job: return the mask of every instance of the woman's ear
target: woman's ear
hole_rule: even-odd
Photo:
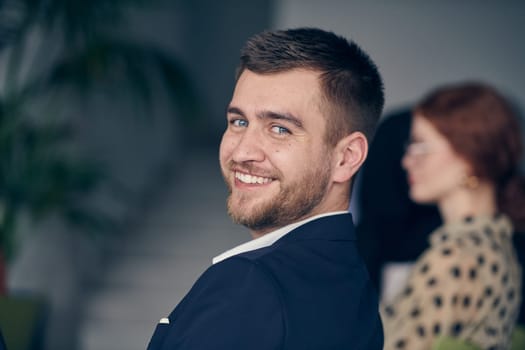
[[[350,181],[360,168],[366,159],[368,151],[368,142],[364,134],[360,132],[353,132],[338,142],[335,148],[334,168],[333,177],[333,182],[341,182],[339,183]]]

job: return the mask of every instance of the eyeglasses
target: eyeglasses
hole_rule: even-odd
[[[420,158],[432,153],[437,149],[436,145],[427,142],[419,141],[408,141],[405,146],[405,156],[411,156]]]

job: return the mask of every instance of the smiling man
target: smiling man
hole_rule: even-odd
[[[329,32],[310,27],[282,31],[264,32],[251,38],[243,48],[233,97],[227,109],[227,127],[220,146],[220,165],[229,192],[228,211],[233,220],[249,229],[254,239],[213,259],[213,264],[199,279],[188,294],[169,316],[161,320],[149,344],[149,350],[164,349],[382,349],[383,337],[376,296],[363,263],[357,252],[353,222],[348,211],[352,180],[366,158],[369,140],[381,113],[384,100],[381,78],[374,63],[356,44]]]

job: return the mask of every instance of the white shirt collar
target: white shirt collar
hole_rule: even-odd
[[[322,217],[344,214],[348,213],[348,211],[339,211],[335,212],[332,212],[316,215],[295,223],[290,224],[257,238],[235,247],[213,258],[213,264],[215,264],[230,257],[243,253],[262,248],[267,247],[271,245],[282,237],[296,228],[306,223]]]

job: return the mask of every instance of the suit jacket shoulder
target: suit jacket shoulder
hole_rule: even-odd
[[[282,349],[283,324],[282,307],[273,282],[267,274],[248,259],[233,257],[212,266],[201,276],[189,292],[169,317],[170,324],[159,324],[151,341],[148,349],[264,349]]]
[[[383,340],[376,295],[371,284],[365,267],[357,253],[351,215],[338,215],[315,220],[299,227],[268,247],[244,253],[225,260],[209,268],[196,283],[192,289],[170,316],[170,325],[160,325],[152,341],[162,345],[150,345],[150,349],[344,349],[381,349]]]

